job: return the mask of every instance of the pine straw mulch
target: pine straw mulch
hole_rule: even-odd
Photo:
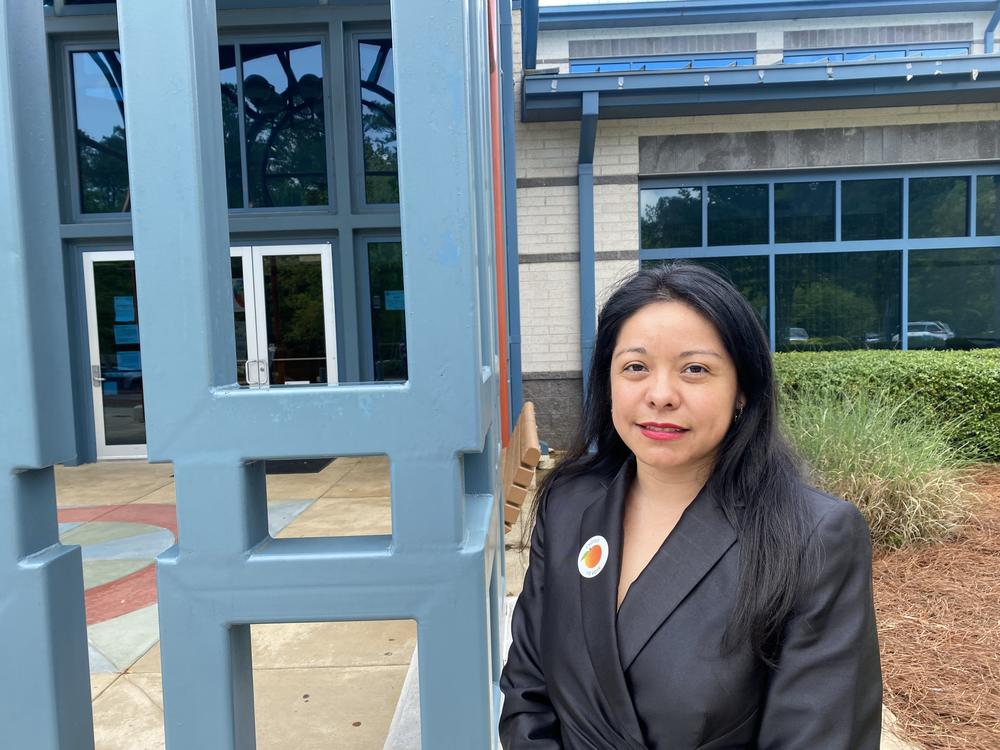
[[[1000,465],[980,466],[970,475],[982,500],[958,537],[948,543],[876,554],[873,573],[886,705],[897,717],[903,737],[930,750],[998,750],[1000,746]]]

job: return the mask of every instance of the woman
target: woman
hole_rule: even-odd
[[[871,548],[867,524],[854,506],[804,485],[795,458],[779,434],[774,375],[767,339],[751,307],[729,283],[700,266],[676,264],[637,272],[619,285],[601,311],[581,429],[570,452],[542,483],[536,496],[529,565],[512,622],[512,643],[501,680],[505,701],[500,721],[501,742],[507,750],[735,749],[878,750],[880,734],[881,678],[871,587]]]

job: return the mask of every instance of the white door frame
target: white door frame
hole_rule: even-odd
[[[263,257],[270,255],[320,255],[324,306],[324,322],[328,385],[336,385],[338,381],[332,253],[332,245],[328,243],[310,243],[298,245],[264,246],[232,246],[229,257],[242,259],[244,286],[244,303],[247,332],[247,365],[245,375],[250,387],[267,387],[269,372],[267,357],[266,311],[263,303]],[[109,261],[134,261],[134,250],[83,251],[84,286],[92,399],[97,459],[104,460],[146,458],[148,449],[145,444],[107,446],[106,441],[103,401],[103,384],[100,373],[100,355],[97,321],[94,263]]]
[[[319,255],[321,261],[326,359],[327,367],[327,385],[338,384],[336,331],[335,324],[335,293],[333,282],[332,247],[330,243],[312,243],[297,245],[253,246],[249,248],[253,264],[253,280],[255,296],[256,345],[259,379],[256,387],[268,387],[269,372],[267,330],[267,314],[263,300],[264,281],[263,274],[263,257],[268,256]],[[249,309],[247,315],[249,321]]]
[[[100,460],[145,458],[147,454],[146,444],[118,445],[107,446],[103,400],[103,379],[101,375],[101,365],[99,341],[97,329],[96,295],[94,273],[94,264],[99,262],[122,261],[134,261],[134,252],[130,250],[119,251],[90,251],[82,253],[83,257],[85,301],[87,323],[90,375],[96,443],[96,456]]]
[[[258,344],[259,338],[257,334],[257,300],[252,246],[233,246],[230,251],[230,258],[241,258],[244,286],[244,310],[246,325],[246,332],[247,359],[244,369],[244,377],[251,388],[259,385],[261,359]],[[266,363],[263,375],[266,381]]]

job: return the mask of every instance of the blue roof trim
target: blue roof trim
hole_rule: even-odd
[[[996,101],[1000,90],[1000,55],[973,55],[952,58],[892,60],[847,63],[782,65],[658,72],[636,72],[524,76],[522,116],[523,122],[580,120],[582,93],[597,92],[600,96],[600,118],[605,119],[711,114],[723,114],[964,103]]]
[[[620,3],[555,6],[545,6],[540,9],[538,28],[542,31],[582,28],[601,28],[751,21],[782,19],[950,12],[996,11],[996,0],[769,0],[667,0],[663,2]]]

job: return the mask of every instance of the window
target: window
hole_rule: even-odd
[[[666,70],[738,67],[755,65],[755,55],[749,54],[740,56],[669,57],[661,57],[618,59],[614,58],[575,62],[570,62],[570,73],[624,72],[633,72]]]
[[[370,299],[373,367],[373,381],[407,381],[407,364],[405,318],[405,299],[401,243],[396,242],[371,242],[367,243]]]
[[[708,188],[708,246],[766,244],[769,240],[768,185],[743,185],[713,186]]]
[[[1000,175],[979,175],[977,179],[976,222],[976,234],[980,236],[1000,235],[1000,201],[998,201],[998,193],[1000,193]]]
[[[910,47],[885,47],[873,48],[816,50],[783,55],[782,63],[789,64],[851,62],[869,61],[915,57],[944,57],[969,55],[969,46],[924,46]]]
[[[648,248],[698,247],[702,245],[702,191],[698,186],[662,189],[642,190],[640,198],[641,204],[641,247]]]
[[[769,329],[769,290],[768,273],[769,261],[767,255],[753,256],[712,257],[686,260],[688,262],[707,267],[730,281],[740,292],[754,310],[765,332]],[[649,268],[670,263],[670,261],[656,260],[648,260],[641,263],[642,268]]]
[[[775,322],[769,333],[775,351],[874,348],[968,348],[1000,345],[1000,173],[995,166],[972,167],[964,174],[954,174],[954,165],[906,170],[847,170],[753,176],[754,184],[732,184],[733,176],[682,177],[680,183],[644,179],[640,184],[640,262],[644,267],[680,259],[714,268],[730,278],[766,324],[768,317]],[[900,332],[903,294],[908,301],[908,322]]]
[[[245,205],[243,191],[243,173],[239,115],[240,108],[237,66],[235,46],[220,46],[219,54],[221,98],[224,142],[224,149],[227,191],[229,208],[241,208]]]
[[[774,202],[775,216],[775,241],[780,243],[830,241],[835,240],[835,182],[800,182],[775,184]]]
[[[394,204],[399,202],[399,195],[392,42],[390,38],[378,39],[363,39],[358,42],[358,53],[360,76],[361,122],[364,176],[364,195],[366,204]]]
[[[219,47],[220,85],[228,206],[233,209],[329,205],[322,43],[316,41],[286,43],[225,45]],[[81,213],[128,212],[129,192],[120,54],[115,49],[70,53],[75,107],[76,143]]]
[[[969,233],[968,216],[968,195],[969,177],[933,177],[911,178],[909,182],[909,237],[914,238],[951,237],[965,236]]]
[[[322,44],[318,42],[240,45],[243,91],[243,105],[249,208],[269,207],[327,205],[328,199]]]
[[[902,237],[902,179],[873,179],[871,180],[844,180],[841,185],[841,237],[843,241],[864,240],[897,239]]]
[[[900,314],[900,252],[822,253],[779,255],[775,256],[776,322],[776,350],[833,350],[871,348],[898,348],[898,335],[894,343],[891,336],[898,333]]]
[[[75,114],[75,138],[80,197],[80,210],[83,214],[128,212],[130,201],[125,133],[122,72],[120,56],[116,49],[71,52],[71,59]]]
[[[909,254],[909,307],[908,348],[972,348],[1000,346],[1000,247],[987,248],[928,250],[911,250]]]

